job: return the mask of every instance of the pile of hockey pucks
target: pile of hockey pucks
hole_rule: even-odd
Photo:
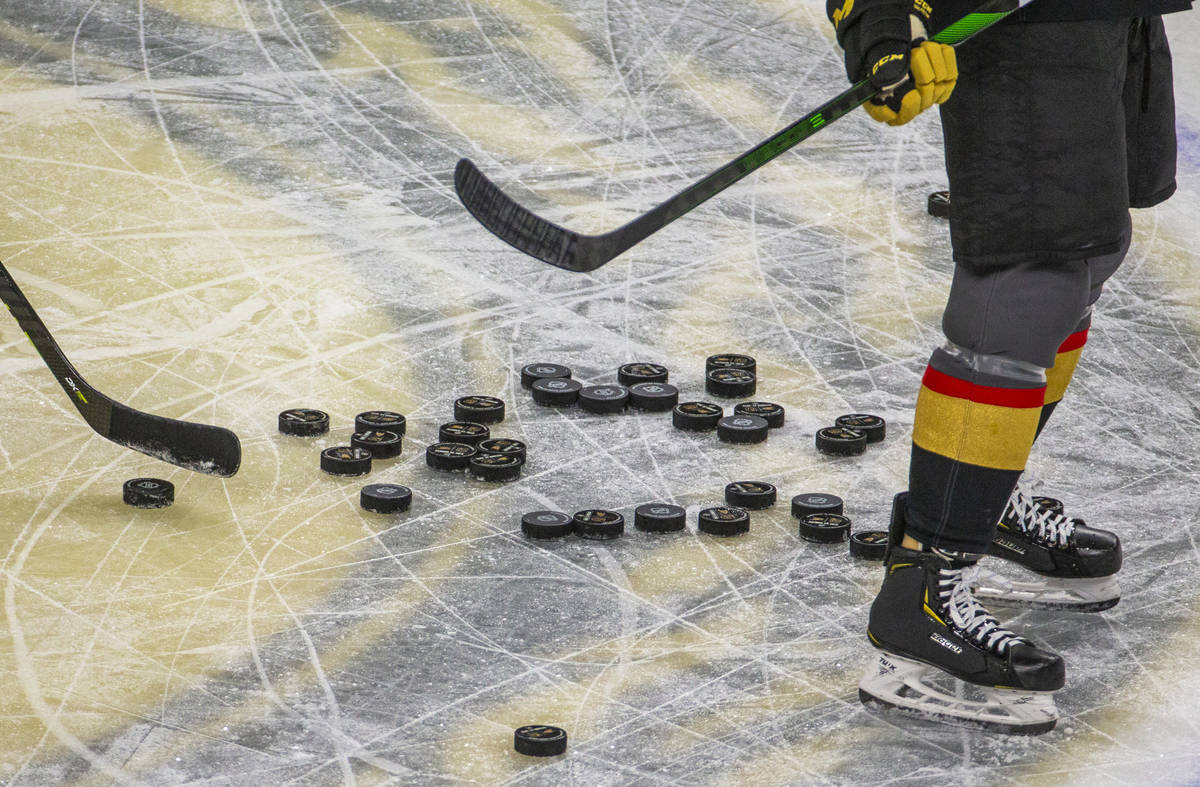
[[[501,423],[505,418],[505,403],[496,397],[477,395],[460,397],[454,404],[455,420],[439,426],[438,441],[426,447],[426,464],[432,469],[451,472],[463,470],[470,476],[484,481],[497,482],[511,481],[519,477],[527,459],[527,447],[521,440],[492,436],[489,424]]]
[[[886,433],[886,423],[884,419],[875,415],[856,413],[839,416],[833,426],[822,428],[816,432],[815,443],[818,450],[823,453],[836,456],[852,456],[864,453],[868,444],[882,441]]]
[[[852,556],[873,560],[883,560],[887,544],[887,533],[882,531],[861,531],[851,532],[852,520],[845,515],[843,499],[836,495],[825,493],[803,493],[793,497],[791,503],[791,513],[798,521],[798,531],[800,538],[811,543],[830,544],[849,542],[849,551]]]
[[[406,428],[406,416],[391,411],[375,410],[357,414],[349,445],[333,446],[320,452],[320,468],[328,474],[341,477],[356,477],[370,474],[374,460],[390,459],[400,455]],[[407,511],[411,506],[412,490],[399,484],[372,484],[362,488],[359,501],[362,508],[372,513],[391,514]],[[299,437],[314,437],[329,433],[330,417],[325,411],[307,408],[296,408],[283,411],[278,417],[278,429],[282,434]]]
[[[669,372],[667,368],[658,364],[642,362],[628,363],[618,368],[617,382],[586,386],[572,378],[572,369],[558,364],[541,362],[528,364],[521,369],[521,385],[530,390],[533,400],[540,405],[562,408],[578,406],[582,410],[597,414],[623,413],[629,407],[648,412],[668,411],[678,402],[679,390],[668,382]]]

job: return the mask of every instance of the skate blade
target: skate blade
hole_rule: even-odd
[[[1022,735],[1042,734],[1053,729],[1060,717],[1051,692],[1038,692],[973,685],[955,679],[937,668],[880,650],[876,660],[869,665],[859,684],[859,699],[866,707],[883,711],[894,711],[913,718],[1000,733]],[[955,695],[934,686],[934,679],[942,679],[955,685]],[[983,699],[971,699],[967,693],[979,694]]]
[[[971,587],[972,593],[978,600],[1000,605],[1040,609],[1092,612],[1106,610],[1116,605],[1120,598],[1120,585],[1115,575],[1101,578],[1060,578],[1044,577],[1025,571],[1032,579],[1028,581],[1016,580],[984,567],[977,565],[964,577]]]

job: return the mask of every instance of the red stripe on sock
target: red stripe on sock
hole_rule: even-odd
[[[1057,353],[1063,353],[1072,351],[1083,347],[1087,341],[1089,329],[1085,329],[1069,336],[1058,349]]]
[[[939,394],[985,404],[1014,408],[1029,408],[1040,407],[1044,404],[1045,387],[1023,389],[1007,388],[979,385],[944,374],[931,367],[927,367],[922,383],[926,387]]]

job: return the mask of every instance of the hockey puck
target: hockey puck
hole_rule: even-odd
[[[562,728],[546,725],[526,725],[515,730],[514,737],[514,748],[519,754],[541,757],[561,755],[567,750],[567,734]]]
[[[929,194],[927,200],[927,212],[932,216],[940,218],[949,218],[951,201],[950,192],[946,190],[940,190]]]
[[[371,484],[363,487],[360,493],[360,507],[369,512],[383,514],[399,513],[409,510],[412,500],[412,491],[405,486],[388,484]]]
[[[714,429],[724,415],[724,409],[720,406],[712,403],[702,402],[684,402],[675,406],[672,411],[672,423],[675,428],[691,431],[705,431]]]
[[[869,560],[883,560],[886,554],[888,539],[888,533],[884,531],[858,531],[851,534],[849,542],[849,551],[852,556]]]
[[[750,520],[748,512],[740,508],[732,507],[715,507],[699,511],[697,522],[698,530],[711,535],[724,536],[735,536],[748,532]]]
[[[835,495],[824,493],[803,493],[794,496],[791,501],[791,515],[799,519],[809,514],[825,513],[830,514],[842,514],[844,510],[844,503],[842,499]]]
[[[753,510],[764,509],[774,505],[777,499],[777,490],[775,486],[769,483],[756,481],[741,481],[727,484],[724,492],[726,503],[740,508]]]
[[[572,372],[568,367],[551,363],[531,363],[521,368],[521,386],[529,390],[538,379],[571,378]]]
[[[527,449],[525,443],[517,440],[506,438],[488,438],[479,442],[476,447],[481,455],[489,453],[516,456],[523,464],[527,459]]]
[[[473,476],[481,480],[493,482],[498,482],[514,480],[519,476],[524,463],[522,459],[515,455],[496,453],[478,453],[468,459],[468,472]]]
[[[723,368],[731,368],[742,369],[753,373],[756,372],[756,359],[748,355],[740,354],[719,354],[710,356],[706,360],[706,366],[705,370],[706,374],[714,369]]]
[[[678,389],[671,384],[660,382],[642,382],[629,387],[630,403],[633,407],[650,412],[662,412],[671,410],[678,403],[679,395]]]
[[[355,419],[355,432],[360,432],[376,430],[392,432],[402,437],[406,434],[406,419],[404,415],[390,411],[379,410],[363,412],[357,415]]]
[[[578,393],[578,404],[580,408],[588,412],[605,414],[622,412],[627,406],[630,396],[628,389],[622,385],[608,384],[583,387]]]
[[[576,534],[584,539],[603,540],[615,539],[624,533],[624,519],[622,515],[616,512],[607,510],[594,509],[581,511],[574,514],[573,518]]]
[[[847,414],[838,417],[835,421],[835,426],[849,428],[863,433],[866,437],[868,443],[876,443],[882,441],[886,434],[886,423],[884,419],[878,416],[867,414]]]
[[[814,513],[802,517],[799,522],[799,536],[807,541],[823,543],[836,543],[844,541],[850,532],[851,522],[849,518],[839,514],[825,513]]]
[[[767,439],[769,431],[768,421],[760,417],[747,415],[733,415],[719,419],[717,426],[718,438],[725,442],[736,443],[758,443]]]
[[[524,514],[521,519],[521,530],[527,537],[539,539],[550,539],[563,537],[575,532],[575,522],[571,516],[563,512],[543,510],[531,512]]]
[[[577,381],[567,378],[547,378],[536,380],[531,387],[533,400],[537,403],[545,406],[566,407],[576,404],[582,385]]]
[[[780,405],[768,402],[744,402],[737,404],[734,408],[734,414],[759,416],[767,421],[770,428],[781,428],[785,422],[785,409]]]
[[[299,408],[282,411],[278,417],[278,431],[285,435],[306,437],[324,434],[329,431],[330,418],[328,414],[320,410]]]
[[[320,457],[320,469],[331,475],[348,477],[365,475],[370,472],[372,464],[372,456],[371,452],[363,448],[348,446],[329,447],[322,451]]]
[[[706,391],[711,395],[728,398],[740,398],[754,395],[756,390],[757,378],[755,373],[735,367],[716,368],[708,372],[706,376]]]
[[[427,446],[426,451],[426,462],[429,467],[437,470],[454,471],[466,469],[471,458],[477,454],[477,449],[473,446],[467,444],[452,442],[440,442]]]
[[[505,403],[501,399],[489,396],[472,395],[460,398],[454,402],[454,417],[456,421],[469,422],[488,424],[502,422],[505,418]]]
[[[173,504],[175,496],[175,490],[172,483],[165,480],[153,478],[134,478],[123,483],[123,500],[126,505],[142,509],[159,509],[168,507]]]
[[[444,424],[439,427],[438,441],[445,443],[449,442],[460,443],[475,446],[481,441],[490,437],[490,431],[488,427],[479,423],[463,421],[455,421]]]
[[[635,510],[634,526],[639,530],[649,532],[672,532],[684,530],[686,526],[686,511],[682,507],[665,503],[648,503],[638,506]]]
[[[1039,507],[1060,515],[1064,514],[1064,505],[1062,501],[1056,498],[1045,496],[1035,496],[1031,499]]]
[[[622,365],[618,370],[618,382],[626,387],[645,382],[667,382],[669,375],[668,369],[664,366],[652,363],[637,362]]]
[[[848,456],[861,454],[865,452],[867,441],[866,434],[846,427],[833,426],[820,429],[815,436],[815,443],[818,450],[826,454],[840,456]]]
[[[387,459],[400,455],[402,448],[402,438],[392,431],[372,430],[370,431],[356,432],[351,437],[351,446],[364,449],[370,452],[375,459]]]

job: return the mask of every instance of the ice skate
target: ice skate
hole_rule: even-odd
[[[868,637],[880,652],[859,683],[859,699],[868,707],[893,710],[920,718],[1014,734],[1041,734],[1053,728],[1059,716],[1052,693],[1063,686],[1066,672],[1061,657],[1006,629],[973,597],[964,575],[980,556],[938,551],[915,551],[899,546],[904,534],[904,510],[907,494],[900,494],[894,502],[884,583],[871,608]]]
[[[1065,609],[1077,611],[1098,611],[1110,608],[1119,602],[1120,590],[1116,575],[1122,564],[1121,544],[1117,534],[1088,526],[1082,520],[1066,517],[1054,499],[1034,496],[1023,483],[1017,483],[987,552],[1016,566],[1023,576],[1013,576],[1009,570],[998,571],[999,566],[976,566],[967,576],[976,597],[990,602],[1044,609]]]

